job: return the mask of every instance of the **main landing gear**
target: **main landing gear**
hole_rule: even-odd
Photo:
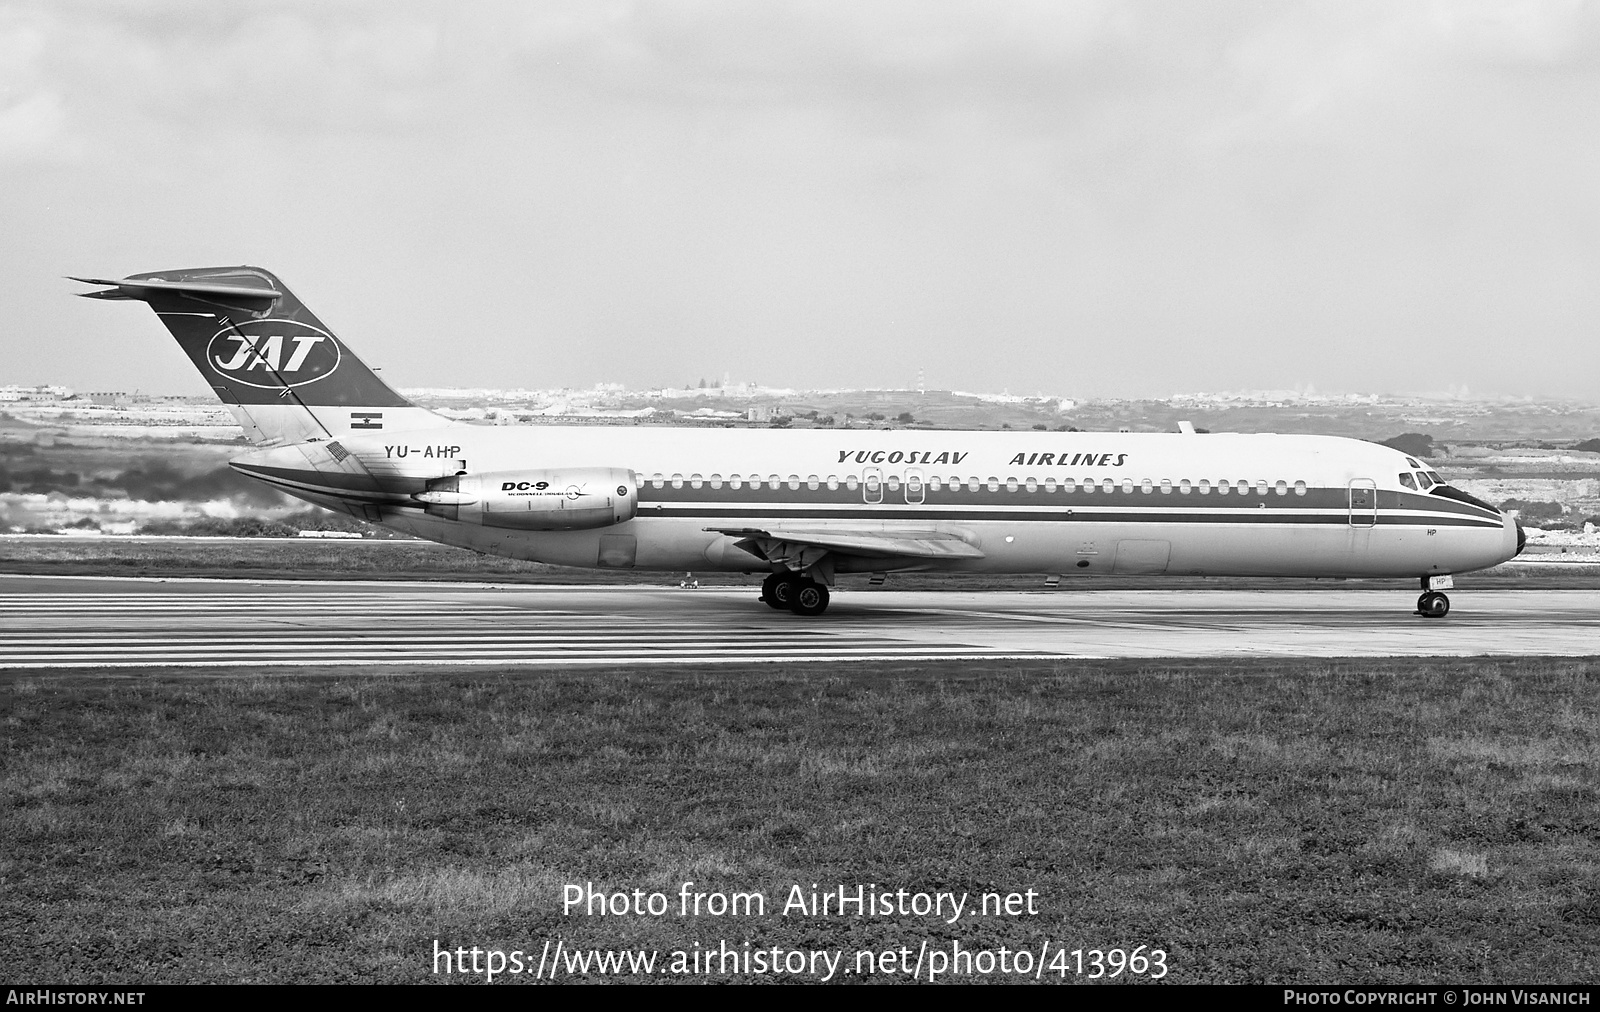
[[[798,615],[813,616],[822,614],[829,604],[829,591],[825,585],[795,573],[786,572],[772,574],[763,581],[761,600],[776,610],[788,610]]]

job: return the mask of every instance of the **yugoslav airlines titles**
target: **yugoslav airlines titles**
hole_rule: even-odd
[[[863,450],[845,449],[838,451],[838,463],[930,465],[946,464],[959,465],[971,451],[942,451]],[[1050,466],[1057,463],[1059,456],[1059,466],[1123,466],[1128,458],[1126,453],[1104,452],[1030,452],[1022,451],[1015,454],[1008,462],[1013,465]]]

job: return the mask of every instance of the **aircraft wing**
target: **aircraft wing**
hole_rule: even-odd
[[[898,531],[891,535],[883,532],[828,529],[803,529],[705,528],[710,531],[741,539],[738,546],[761,558],[770,559],[791,554],[797,549],[811,548],[858,556],[934,559],[985,558],[983,551],[953,534],[936,531]]]

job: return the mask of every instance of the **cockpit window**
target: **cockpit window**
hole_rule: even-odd
[[[1497,515],[1501,514],[1500,510],[1486,502],[1470,494],[1443,483],[1438,483],[1430,488],[1429,494],[1466,503],[1489,511]]]
[[[1406,488],[1416,490],[1418,485],[1410,473],[1401,472],[1398,477],[1400,484]]]
[[[1413,468],[1421,468],[1422,466],[1420,462],[1408,456],[1405,458],[1408,465]]]
[[[1436,484],[1444,484],[1442,477],[1436,472],[1430,470],[1425,472],[1428,477]]]
[[[1419,471],[1416,476],[1418,484],[1420,489],[1426,490],[1436,483],[1433,479],[1429,478],[1427,473]]]

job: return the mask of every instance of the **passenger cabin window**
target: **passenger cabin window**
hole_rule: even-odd
[[[1179,493],[1186,495],[1191,493],[1192,487],[1191,481],[1188,479],[1181,479],[1179,483]]]
[[[709,482],[710,486],[715,489],[721,489],[723,482],[722,476],[717,473],[713,473],[710,477]]]
[[[700,488],[703,484],[703,476],[697,473],[690,476],[690,485],[694,488]]]
[[[1302,480],[1297,480],[1294,484],[1294,491],[1297,496],[1303,496],[1307,494],[1308,488],[1307,483]]]
[[[1406,488],[1416,490],[1418,486],[1417,483],[1410,473],[1401,472],[1398,477],[1400,484]]]
[[[1287,495],[1288,489],[1288,485],[1286,481],[1282,480],[1278,480],[1273,487],[1276,494],[1282,496]]]

